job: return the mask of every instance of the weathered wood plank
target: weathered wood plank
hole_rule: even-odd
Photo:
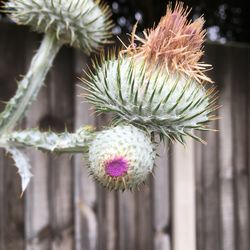
[[[202,162],[201,162],[203,170],[202,169],[203,192],[203,202],[204,208],[203,217],[204,225],[203,223],[204,231],[204,243],[203,250],[208,249],[220,250],[220,235],[219,212],[219,179],[218,175],[219,171],[218,160],[218,141],[216,132],[204,132],[201,136],[207,143],[207,145],[202,145]],[[208,57],[212,57],[212,59],[206,59],[210,63],[216,67],[216,63],[215,61],[217,52],[216,47],[212,47],[207,46],[206,52]],[[213,129],[217,129],[217,121],[209,123],[209,127]],[[215,69],[210,74],[213,81],[216,76]]]
[[[179,144],[175,144],[173,147],[172,174],[172,178],[173,198],[172,202],[173,210],[173,249],[176,250],[196,250],[195,217],[195,177],[194,142],[189,138],[185,147]]]
[[[152,176],[150,176],[147,181],[145,185],[141,187],[138,191],[135,191],[136,205],[135,215],[136,221],[135,219],[136,227],[135,237],[136,241],[135,243],[136,245],[136,249],[141,250],[152,250],[153,248],[153,230],[152,223],[153,219],[152,204]]]
[[[48,166],[49,160],[48,155],[33,149],[28,149],[29,157],[32,168],[31,170],[33,175],[31,182],[25,194],[25,230],[26,250],[41,250],[50,249],[51,245],[51,231],[50,224],[49,201],[48,178],[50,174],[50,170]],[[43,123],[43,119],[48,116],[49,111],[48,96],[48,87],[43,87],[40,92],[36,101],[32,105],[29,110],[26,117],[25,122],[27,128],[39,127],[40,123]],[[28,68],[33,55],[34,51],[39,45],[39,41],[35,35],[30,33],[27,48],[27,60],[26,64]]]
[[[205,214],[204,207],[204,196],[205,198],[204,192],[204,188],[203,184],[204,180],[203,170],[202,157],[202,144],[198,142],[195,142],[195,173],[196,199],[196,248],[199,249],[204,249],[205,241],[204,224],[204,212]],[[202,137],[202,132],[198,133],[197,132],[197,136]]]
[[[247,163],[247,147],[248,143],[247,134],[249,128],[247,126],[247,86],[249,83],[247,80],[247,73],[249,69],[247,54],[245,48],[232,48],[232,57],[235,63],[234,66],[230,69],[232,73],[232,97],[233,127],[233,142],[234,162],[235,184],[235,196],[236,220],[237,224],[235,229],[237,249],[244,250],[249,249],[250,245],[249,237],[250,233],[249,228],[249,188],[248,190],[249,175]]]
[[[12,160],[6,156],[4,152],[1,149],[1,156],[2,158],[0,166],[0,180],[1,184],[0,199],[0,237],[1,241],[0,246],[0,250],[22,250],[24,247],[24,199],[20,199],[21,189],[20,178],[14,165]],[[19,75],[25,71],[25,51],[19,49],[21,48],[25,48],[27,34],[24,29],[16,30],[14,26],[0,24],[1,31],[0,34],[0,53],[1,57],[0,64],[0,101],[8,101],[11,96],[15,93],[16,88],[15,79],[19,79]],[[1,105],[1,110],[3,109],[4,105]]]
[[[171,248],[171,240],[170,235],[165,233],[159,232],[154,235],[154,250],[170,250]]]
[[[218,217],[219,219],[219,192],[218,169],[218,150],[217,137],[216,133],[212,132],[207,132],[203,137],[208,144],[202,147],[202,151],[203,181],[203,188],[204,194],[203,192],[204,198],[203,197],[204,205],[204,218],[203,216],[204,224],[204,234],[205,240],[203,249],[210,250],[208,249],[220,250],[220,236],[219,232],[220,232],[219,222]],[[210,123],[211,127],[216,128],[216,123]]]
[[[25,194],[25,224],[26,228],[25,232],[26,244],[26,250],[41,250],[50,249],[51,235],[50,221],[49,206],[49,199],[48,182],[49,170],[48,166],[49,160],[48,155],[38,151],[29,150],[29,157],[32,168],[33,177],[29,186]],[[46,101],[47,93],[43,89],[39,95],[37,104],[34,104],[32,107],[27,120],[27,125],[32,125],[37,126],[38,122],[36,118],[37,112],[42,116],[46,110]],[[42,109],[39,107],[43,107]]]
[[[116,245],[117,243],[116,236],[117,238],[116,231],[116,223],[117,218],[116,213],[116,200],[115,191],[111,192],[106,190],[105,191],[103,187],[99,186],[98,187],[98,200],[97,207],[98,229],[98,250],[115,250],[117,249]]]
[[[4,154],[4,150],[1,149],[0,152],[0,248],[1,250],[4,249],[5,242],[4,235],[4,228],[5,230],[4,223],[4,216],[5,208],[4,210],[5,202],[4,187],[4,183],[3,179],[4,175],[4,162],[5,158]]]
[[[119,215],[118,222],[119,220],[118,231],[119,235],[118,236],[119,246],[119,250],[134,250],[136,249],[135,242],[136,241],[135,234],[135,226],[136,228],[135,222],[136,218],[135,217],[135,194],[129,191],[125,191],[124,193],[119,193],[118,196],[118,217]]]
[[[247,90],[247,124],[246,124],[248,129],[250,126],[250,84],[249,86],[250,78],[250,72],[248,69],[246,74]],[[246,132],[248,141],[247,147],[248,153],[247,151],[247,156],[248,174],[248,190],[250,190],[250,132],[248,131]],[[247,54],[247,65],[250,65],[250,50],[249,48],[246,54]],[[250,209],[250,191],[249,193],[248,200],[248,205]],[[250,217],[249,219],[249,226],[250,224]]]
[[[96,250],[97,248],[98,233],[97,226],[97,219],[95,211],[96,201],[97,197],[96,190],[96,186],[93,180],[89,177],[85,162],[82,155],[76,155],[74,158],[74,199],[75,221],[75,250]],[[76,81],[75,92],[75,130],[84,125],[90,125],[95,126],[95,118],[90,106],[83,97],[79,97],[85,92],[78,85],[84,84],[79,81]],[[76,77],[80,77],[84,74],[82,70],[86,67],[86,63],[88,62],[87,57],[80,52],[75,52],[75,73]]]
[[[233,185],[234,181],[233,158],[233,141],[232,118],[232,101],[231,103],[232,93],[231,68],[233,65],[233,59],[231,55],[231,47],[224,48],[219,46],[216,51],[217,51],[218,60],[215,66],[216,73],[216,81],[219,86],[220,92],[220,103],[223,106],[218,110],[218,114],[221,118],[219,121],[219,131],[218,135],[219,139],[219,170],[220,192],[220,226],[221,230],[220,233],[221,243],[220,250],[235,250],[235,223],[234,192]]]
[[[72,171],[71,162],[69,156],[65,155],[57,158],[43,154],[39,152],[33,152],[30,155],[33,168],[34,177],[26,195],[26,242],[27,249],[73,249],[73,206],[72,177]],[[33,127],[40,123],[42,129],[47,129],[50,127],[61,132],[66,126],[72,129],[73,105],[73,100],[72,95],[73,91],[72,78],[72,69],[65,63],[73,59],[69,57],[72,53],[68,50],[64,50],[59,56],[56,63],[57,65],[54,70],[50,75],[49,81],[50,85],[45,88],[43,88],[36,103],[34,103],[28,115],[27,122],[27,127]]]
[[[159,147],[157,151],[160,157],[157,157],[156,164],[153,181],[153,188],[154,220],[154,229],[156,232],[161,231],[168,230],[170,226],[170,188],[169,157],[169,152],[166,146],[162,143]]]
[[[73,171],[71,157],[68,155],[63,155],[59,157],[50,156],[50,165],[49,163],[50,171],[49,179],[50,205],[50,219],[53,235],[52,250],[64,250],[73,249],[74,246],[73,225],[74,212],[73,207]],[[74,71],[73,64],[68,62],[73,62],[73,54],[71,49],[67,48],[63,48],[59,54],[55,61],[55,66],[51,74],[50,85],[48,86],[49,90],[49,103],[51,119],[51,126],[54,126],[53,130],[60,131],[64,131],[66,127],[68,131],[72,131],[73,125],[74,103]]]
[[[165,250],[171,249],[170,244],[170,232],[171,228],[170,221],[171,210],[170,191],[170,163],[169,150],[162,142],[158,148],[157,152],[159,156],[156,161],[156,167],[154,172],[153,185],[153,197],[152,201],[153,207],[153,217],[154,239],[154,247],[156,250],[161,249],[167,249]]]
[[[106,245],[106,249],[109,250],[116,250],[117,248],[117,222],[118,216],[116,204],[117,204],[117,196],[115,192],[105,191],[106,209],[106,238],[104,238],[104,240],[106,239],[107,240]]]

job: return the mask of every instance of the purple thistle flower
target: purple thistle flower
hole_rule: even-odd
[[[128,170],[128,164],[127,160],[123,157],[122,156],[120,157],[116,157],[113,159],[106,162],[105,166],[105,170],[107,174],[108,175],[112,177],[120,177],[124,175]]]

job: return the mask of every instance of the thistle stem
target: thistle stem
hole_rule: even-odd
[[[42,86],[46,76],[48,72],[52,65],[54,59],[61,46],[61,45],[56,38],[56,35],[51,33],[46,33],[44,38],[37,52],[34,56],[30,65],[30,67],[27,73],[19,83],[16,93],[7,104],[4,110],[0,115],[0,135],[4,134],[12,130],[16,125],[18,121],[22,118],[29,107],[36,98],[38,93]]]
[[[84,153],[88,152],[89,144],[94,138],[95,134],[87,128],[82,128],[73,133],[65,132],[61,133],[49,132],[42,132],[36,129],[33,129],[21,131],[16,131],[3,135],[0,139],[0,147],[32,147],[43,151],[55,153]]]

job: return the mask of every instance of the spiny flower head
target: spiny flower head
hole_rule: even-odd
[[[203,54],[203,45],[206,33],[203,28],[204,20],[202,17],[198,18],[193,22],[188,20],[188,16],[190,12],[189,8],[184,8],[183,3],[177,3],[173,9],[171,4],[167,6],[166,14],[160,21],[156,28],[151,29],[144,31],[144,38],[141,38],[133,33],[132,36],[132,43],[124,52],[136,57],[142,57],[154,64],[158,64],[164,67],[169,71],[173,71],[182,72],[190,77],[194,78],[200,82],[206,81],[210,82],[211,80],[204,73],[210,65],[199,62]],[[137,47],[135,45],[135,39],[142,43],[142,45]]]
[[[110,189],[120,190],[133,189],[145,181],[148,176],[153,170],[155,155],[154,147],[147,135],[142,131],[133,126],[126,125],[122,125],[98,133],[96,137],[91,144],[89,150],[89,170],[91,175],[100,183],[104,186]]]
[[[209,82],[211,80],[203,73],[201,64],[198,61],[203,53],[201,48],[205,33],[202,29],[203,19],[199,19],[194,22],[187,22],[188,10],[184,9],[182,4],[177,4],[173,11],[168,7],[167,13],[156,28],[145,34],[146,38],[142,42],[141,46],[135,47],[133,43],[126,50],[121,51],[118,56],[112,55],[105,59],[100,63],[94,63],[94,70],[87,73],[87,78],[82,80],[87,86],[88,93],[87,98],[95,107],[98,112],[114,112],[114,122],[116,125],[124,122],[132,124],[141,128],[153,134],[158,133],[162,138],[166,137],[173,141],[178,141],[185,144],[185,136],[190,136],[199,141],[204,142],[194,134],[196,130],[210,130],[207,126],[208,122],[216,118],[212,113],[217,108],[217,91],[210,83],[206,85],[205,81]],[[132,43],[135,36],[133,32],[132,37]]]
[[[53,32],[62,43],[67,43],[82,49],[87,53],[97,50],[102,45],[108,42],[111,35],[110,30],[112,26],[112,22],[109,19],[111,14],[109,8],[105,5],[100,3],[100,1],[96,2],[92,0],[10,0],[5,6],[7,12],[10,16],[12,20],[21,25],[30,25],[35,30],[39,32]]]

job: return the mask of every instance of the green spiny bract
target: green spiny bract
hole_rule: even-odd
[[[111,35],[110,31],[112,24],[110,20],[109,21],[110,13],[109,8],[105,5],[96,3],[91,0],[10,0],[5,6],[10,15],[11,19],[17,23],[23,25],[30,25],[35,30],[39,32],[51,32],[57,34],[57,39],[64,43],[68,43],[75,47],[81,48],[83,50],[87,53],[96,50],[108,41]]]
[[[154,166],[155,154],[154,146],[151,142],[149,137],[144,132],[133,126],[129,125],[123,125],[105,130],[98,133],[93,141],[90,145],[89,150],[89,172],[99,183],[108,188],[118,190],[133,189],[145,181],[148,176],[152,171]]]
[[[193,130],[207,130],[206,123],[212,120],[210,114],[215,108],[216,92],[214,88],[205,89],[204,85],[200,84],[193,78],[188,77],[182,73],[168,73],[163,67],[148,65],[144,59],[118,56],[118,59],[110,59],[103,62],[101,66],[95,65],[95,73],[92,72],[88,80],[82,80],[87,84],[88,90],[87,98],[96,108],[100,112],[114,112],[116,116],[115,119],[116,124],[124,121],[146,129],[150,132],[156,132],[163,136],[167,136],[170,140],[177,140],[184,144],[184,136],[188,135],[196,139],[201,140],[193,134]]]
[[[210,114],[216,107],[215,103],[217,98],[214,86],[206,88],[204,82],[212,83],[212,81],[205,73],[211,66],[199,61],[204,53],[203,48],[203,44],[206,32],[203,28],[204,21],[202,17],[192,21],[187,19],[189,11],[183,4],[177,2],[174,7],[170,4],[167,8],[166,15],[162,18],[157,26],[152,29],[144,31],[142,37],[137,36],[134,28],[131,37],[131,44],[119,53],[118,57],[109,57],[100,64],[94,64],[94,72],[87,73],[88,79],[83,80],[87,85],[88,94],[87,95],[88,100],[95,106],[98,112],[111,112],[115,113],[115,124],[122,122],[126,122],[142,128],[151,133],[158,133],[163,138],[167,137],[172,141],[177,140],[183,144],[186,135],[201,141],[201,139],[194,135],[194,130],[208,130],[206,124],[214,117]]]

